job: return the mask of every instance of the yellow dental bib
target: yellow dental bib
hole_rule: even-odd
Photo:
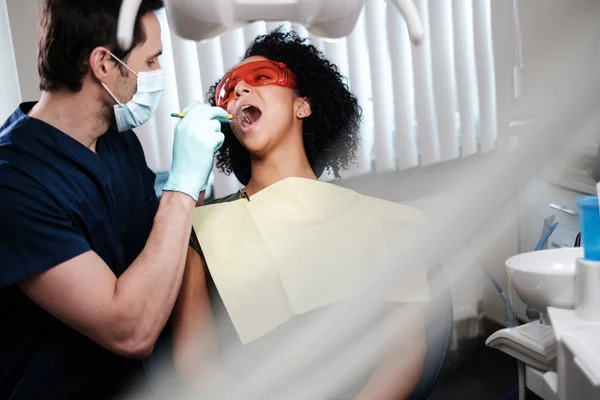
[[[246,199],[200,207],[195,211],[193,226],[214,282],[242,343],[246,344],[272,331],[291,318],[351,297],[369,275],[379,268],[403,268],[394,264],[393,252],[423,223],[422,214],[417,210],[398,204],[362,195],[329,183],[300,178],[287,178]],[[381,294],[381,301],[406,302],[428,301],[427,267],[407,268],[396,288],[391,293]]]

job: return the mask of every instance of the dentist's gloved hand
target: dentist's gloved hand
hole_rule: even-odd
[[[221,146],[225,138],[221,130],[221,123],[213,118],[226,118],[228,114],[226,110],[195,101],[184,110],[186,114],[178,123],[175,129],[172,164],[168,178],[162,191],[173,191],[187,194],[197,201],[201,191],[206,189],[209,177],[214,165],[214,154]]]

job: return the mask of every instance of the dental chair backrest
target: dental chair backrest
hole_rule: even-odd
[[[342,38],[352,33],[366,0],[302,0],[282,1],[260,0],[165,0],[165,6],[171,29],[181,37],[196,41],[204,41],[209,40],[231,29],[257,20],[276,21],[288,21],[304,25],[312,34],[331,39]],[[117,36],[119,44],[125,51],[130,48],[133,38],[135,19],[142,0],[123,0],[120,13]],[[387,0],[395,5],[406,21],[410,37],[414,44],[418,44],[424,39],[424,29],[416,6],[412,0]]]

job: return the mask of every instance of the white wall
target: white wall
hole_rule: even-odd
[[[599,74],[600,2],[593,0],[519,0],[524,52],[523,87],[523,96],[514,102],[514,113],[527,115],[554,112],[551,108],[555,103],[554,99],[560,99],[562,94],[575,90],[582,85],[598,85]]]
[[[21,94],[22,101],[34,101],[39,99],[40,92],[38,87],[39,81],[37,70],[37,27],[40,17],[41,6],[44,0],[6,0],[10,22],[15,55],[18,71]]]
[[[0,1],[0,76],[2,80],[2,96],[0,96],[0,121],[4,121],[14,110],[21,100],[19,82],[14,52],[8,12],[5,2]]]

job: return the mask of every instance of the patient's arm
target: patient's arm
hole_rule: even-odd
[[[412,393],[420,381],[423,371],[424,361],[426,353],[426,343],[422,303],[407,303],[401,305],[397,312],[389,319],[390,327],[388,328],[397,331],[393,341],[391,351],[384,351],[385,356],[372,375],[367,384],[354,400],[398,400],[407,399]]]
[[[172,316],[174,332],[174,363],[178,374],[190,384],[196,384],[200,379],[205,378],[214,383],[220,374],[218,367],[218,356],[209,296],[205,276],[206,265],[204,260],[193,248],[188,247],[185,269],[182,286]]]

